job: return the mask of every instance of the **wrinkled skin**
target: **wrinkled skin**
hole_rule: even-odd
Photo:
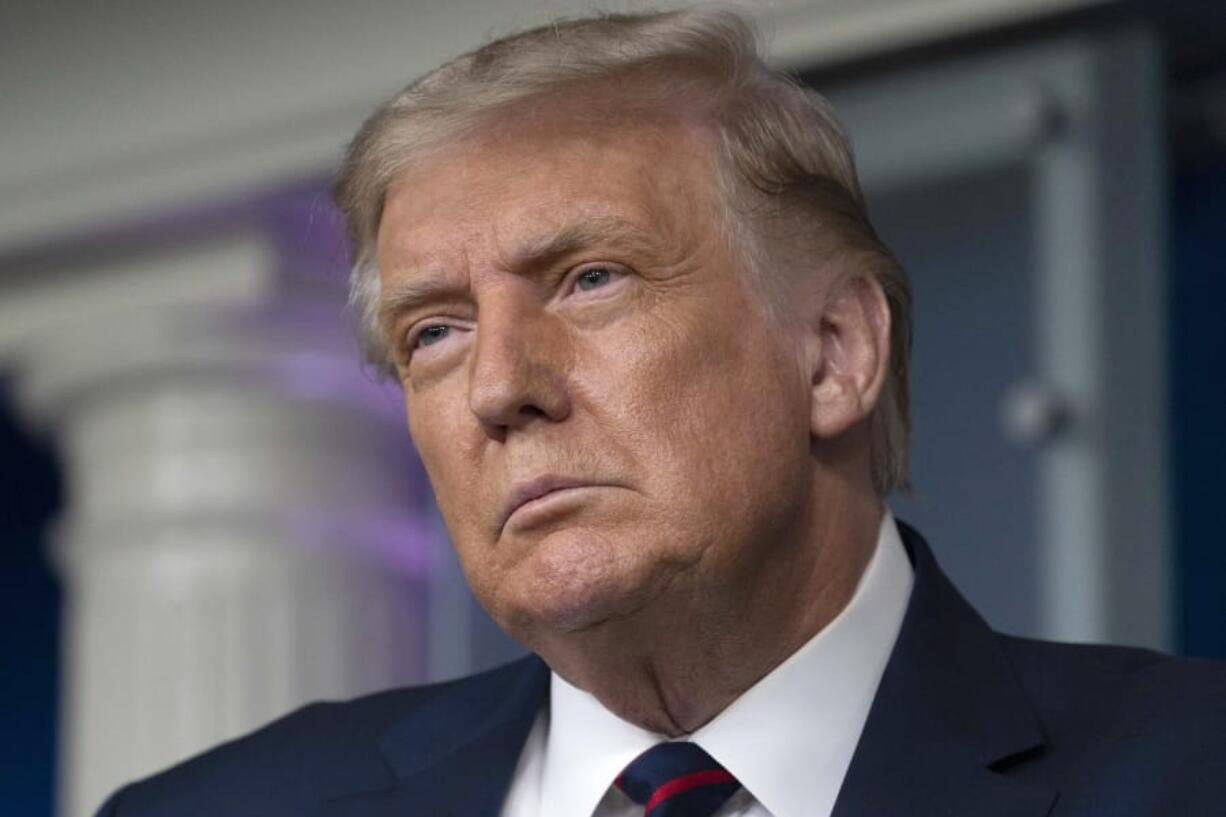
[[[866,419],[880,388],[889,324],[879,289],[863,281],[831,292],[829,270],[804,270],[784,312],[768,309],[741,260],[722,237],[709,138],[697,125],[665,120],[601,126],[533,110],[406,169],[389,192],[378,237],[384,323],[405,394],[410,432],[431,479],[444,518],[473,592],[502,627],[619,715],[661,733],[683,734],[704,723],[828,622],[848,600],[875,540],[880,507],[868,477]],[[578,482],[509,511],[517,488],[547,475]]]

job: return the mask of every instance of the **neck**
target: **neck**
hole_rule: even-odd
[[[825,627],[848,605],[876,545],[883,507],[875,495],[823,505],[822,512],[800,521],[757,570],[748,572],[750,580],[711,587],[686,587],[684,582],[632,618],[607,622],[569,636],[541,651],[551,667],[571,683],[593,694],[605,707],[623,719],[670,738],[690,734],[708,722]]]

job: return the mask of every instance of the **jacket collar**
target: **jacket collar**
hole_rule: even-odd
[[[833,812],[833,817],[872,815],[1044,817],[1055,802],[1056,792],[1046,786],[1016,781],[997,773],[1004,766],[1044,751],[1044,733],[995,635],[943,575],[920,534],[901,522],[899,527],[916,575],[905,619]],[[388,787],[329,798],[316,813],[318,817],[403,817],[416,814],[461,817],[492,817],[498,814],[525,741],[535,719],[548,698],[549,670],[539,658],[533,655],[495,671],[429,690],[417,706],[386,733],[379,746],[395,781]]]
[[[999,770],[1045,751],[1043,730],[996,636],[939,570],[925,541],[915,530],[900,522],[899,528],[915,571],[915,582],[905,618],[834,810],[833,817],[858,817],[862,815],[993,815],[997,817],[1041,817],[1049,812],[1057,793],[1049,787],[1016,781],[1000,774]]]
[[[532,655],[497,670],[429,689],[410,714],[400,719],[380,740],[381,755],[396,780],[380,789],[350,793],[325,800],[315,813],[318,817],[401,817],[426,813],[435,817],[492,817],[499,812],[524,743],[537,715],[548,698],[550,670],[538,657]]]

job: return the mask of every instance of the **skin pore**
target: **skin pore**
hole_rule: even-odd
[[[840,268],[839,257],[786,270],[788,303],[771,310],[722,232],[711,137],[700,125],[661,116],[594,121],[534,107],[403,170],[388,194],[378,236],[382,321],[405,394],[409,426],[468,580],[481,603],[510,635],[542,656],[555,671],[625,719],[667,736],[685,735],[703,725],[827,624],[846,605],[874,548],[882,509],[869,474],[868,418],[879,396],[887,364],[889,316],[879,285]]]

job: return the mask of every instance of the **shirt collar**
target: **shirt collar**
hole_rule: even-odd
[[[882,518],[876,548],[849,603],[826,627],[688,739],[697,743],[729,770],[774,817],[804,817],[831,812],[905,613],[914,577],[892,515],[887,509]],[[604,708],[593,696],[571,685],[556,674],[552,675],[549,718],[541,780],[542,817],[590,815],[617,774],[640,753],[667,738],[628,723]]]

